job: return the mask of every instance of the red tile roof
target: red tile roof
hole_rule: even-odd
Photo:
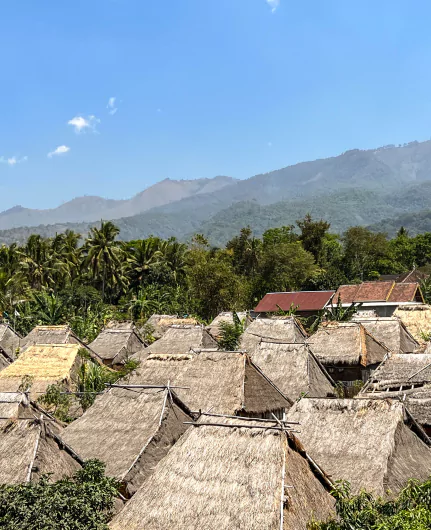
[[[313,311],[322,310],[329,301],[334,293],[334,291],[304,291],[300,292],[290,292],[270,293],[266,294],[253,311],[258,312],[277,312],[280,308],[284,311],[288,311],[292,307],[298,307],[298,311]]]
[[[337,303],[339,296],[342,303],[365,302],[410,302],[415,301],[415,297],[421,299],[417,301],[422,301],[422,296],[416,297],[418,289],[418,283],[396,283],[392,281],[383,282],[382,280],[377,282],[364,282],[358,285],[346,285],[340,286],[333,298],[333,303]]]

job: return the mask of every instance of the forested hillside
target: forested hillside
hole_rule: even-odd
[[[70,323],[77,335],[89,341],[95,337],[105,322],[113,317],[143,321],[152,313],[194,315],[206,322],[222,311],[253,308],[266,292],[274,291],[335,289],[341,284],[376,278],[381,274],[397,273],[416,267],[423,267],[431,264],[431,232],[412,237],[403,229],[390,241],[381,233],[374,233],[364,227],[352,227],[341,235],[331,234],[329,223],[306,216],[292,225],[269,229],[259,238],[248,228],[243,228],[224,247],[212,248],[203,234],[196,234],[187,245],[173,238],[164,240],[154,237],[125,243],[118,240],[119,229],[109,221],[91,229],[83,244],[79,245],[80,235],[71,231],[47,239],[34,234],[22,245],[0,246],[0,310],[15,322],[17,329],[26,334],[36,323],[51,324]]]

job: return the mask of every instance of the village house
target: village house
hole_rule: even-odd
[[[170,326],[175,325],[182,325],[195,326],[199,324],[197,320],[193,318],[179,318],[178,315],[162,315],[154,314],[148,319],[143,327],[139,331],[141,335],[145,337],[148,333],[155,339],[160,339]]]
[[[34,404],[30,403],[25,393],[0,392],[0,484],[19,484],[37,480],[44,474],[49,474],[54,481],[71,475],[80,468],[83,462],[60,438],[61,428],[52,417]]]
[[[97,354],[104,364],[116,368],[121,368],[128,357],[140,350],[146,346],[137,331],[133,323],[127,322],[123,323],[111,322],[102,331],[93,342],[89,344],[89,348]]]
[[[286,408],[290,407],[292,403],[262,372],[244,352],[201,351],[201,353],[192,353],[184,355],[152,353],[128,379],[128,384],[149,385],[165,385],[169,382],[182,402],[193,412],[210,410],[218,413],[236,415],[251,415],[257,417],[272,417],[272,412],[281,418]]]
[[[58,325],[54,326],[48,325],[49,326],[42,325],[44,326],[37,326],[27,335],[21,340],[20,353],[23,353],[29,346],[44,344],[42,345],[54,344],[58,345],[63,344],[75,344],[87,349],[89,353],[95,355],[89,347],[80,339],[76,335],[68,325]]]
[[[45,345],[36,345],[28,346],[24,352],[20,354],[17,360],[0,371],[0,392],[15,392],[19,390],[23,383],[24,378],[30,378],[31,387],[30,391],[32,396],[36,398],[47,390],[49,385],[57,383],[62,383],[67,387],[71,387],[74,379],[83,360],[79,353],[80,348],[80,344],[49,344]]]
[[[430,439],[413,419],[402,403],[397,400],[357,399],[302,399],[291,408],[287,416],[287,420],[300,422],[299,440],[306,444],[309,455],[331,476],[332,480],[345,480],[350,482],[352,494],[358,494],[362,488],[380,496],[387,494],[388,490],[396,495],[412,477],[421,481],[428,479],[431,466]]]
[[[281,292],[267,293],[254,309],[254,314],[263,317],[269,316],[281,311],[287,311],[295,309],[295,313],[299,316],[308,317],[317,314],[328,306],[334,294],[334,291],[300,291],[298,292]]]
[[[308,397],[335,397],[335,383],[319,360],[314,355],[307,344],[303,343],[292,344],[262,339],[258,348],[253,350],[252,360],[273,383],[288,397],[293,401],[304,395]]]
[[[149,346],[136,353],[133,358],[142,361],[150,354],[154,353],[163,354],[187,354],[191,351],[197,352],[203,349],[213,348],[217,350],[218,344],[203,327],[199,325],[171,325],[160,339]]]
[[[230,324],[234,324],[233,312],[222,312],[205,328],[216,341],[220,338],[220,323],[225,322]],[[243,325],[244,329],[252,322],[252,318],[250,317],[249,313],[244,311],[245,312],[235,312],[237,317]]]
[[[405,283],[420,282],[430,276],[429,275],[417,269],[413,269],[413,270],[398,274],[394,274],[382,275],[379,277],[379,281],[394,281],[397,283]]]
[[[252,356],[259,351],[262,340],[274,342],[282,342],[285,344],[304,344],[308,336],[304,328],[296,318],[292,317],[256,318],[247,328],[243,334],[241,340],[241,349],[248,352]]]
[[[122,483],[122,496],[130,497],[152,472],[159,460],[163,458],[188,427],[187,422],[192,421],[187,408],[179,399],[173,390],[167,387],[151,388],[130,388],[126,387],[111,388],[105,393],[97,398],[94,404],[78,419],[72,423],[63,431],[62,438],[83,460],[96,458],[106,463],[106,474],[115,478]]]
[[[403,323],[405,325],[409,332],[419,344],[421,346],[425,346],[428,339],[431,335],[431,306],[424,304],[409,304],[407,305],[399,306],[395,311],[394,316],[398,317]]]
[[[365,383],[372,373],[388,354],[390,350],[371,335],[360,322],[326,322],[321,325],[316,333],[310,337],[309,344],[312,351],[320,361],[334,380],[342,382],[345,387],[355,387],[361,382]]]
[[[19,334],[15,332],[9,324],[4,323],[0,325],[0,350],[8,359],[15,360],[17,351],[19,350],[21,338]]]
[[[362,305],[358,309],[358,313],[374,311],[377,316],[384,317],[392,316],[398,307],[411,304],[424,304],[423,295],[417,282],[409,283],[397,283],[394,281],[376,281],[374,282],[365,282],[355,285],[344,285],[340,286],[334,295],[332,301],[333,305],[336,305],[340,299],[343,307],[347,307],[354,303]]]
[[[331,481],[314,462],[285,424],[273,422],[246,421],[250,418],[211,417],[203,415],[198,424],[189,429],[170,451],[165,458],[158,463],[153,473],[109,525],[112,530],[136,530],[183,529],[230,530],[237,528],[252,530],[306,530],[309,519],[324,520],[334,514],[334,500],[328,492],[332,485]]]
[[[394,353],[413,353],[419,347],[418,343],[408,330],[402,321],[397,317],[369,317],[360,315],[354,317],[353,321],[361,323],[372,336]]]

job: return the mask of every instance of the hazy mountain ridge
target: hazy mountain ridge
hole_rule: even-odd
[[[55,208],[46,210],[25,208],[21,206],[16,206],[0,213],[0,230],[20,227],[79,222],[87,221],[92,222],[102,219],[115,219],[135,215],[157,207],[195,195],[215,192],[226,186],[230,186],[235,183],[235,178],[219,176],[212,179],[180,180],[165,179],[153,185],[129,199],[121,200],[107,199],[97,196],[85,196],[75,198]]]
[[[75,199],[54,210],[28,210],[34,212],[70,211],[74,216],[78,210],[84,223],[68,222],[54,223],[42,221],[38,226],[18,228],[0,231],[0,242],[22,241],[33,232],[50,237],[69,228],[84,234],[100,219],[112,219],[120,227],[122,239],[146,237],[151,234],[161,237],[173,236],[185,240],[197,231],[208,236],[212,244],[223,244],[242,227],[249,225],[259,234],[269,227],[292,223],[309,212],[315,217],[324,218],[331,222],[333,231],[341,232],[351,225],[378,225],[384,219],[396,221],[399,216],[413,214],[431,206],[431,141],[421,143],[413,142],[402,147],[390,147],[364,151],[358,150],[348,151],[336,157],[298,164],[240,181],[225,177],[192,181],[172,181],[167,178],[128,200],[108,200],[97,197],[83,197]],[[12,215],[23,215],[23,209],[15,208],[0,214],[0,227],[11,220]],[[103,205],[101,213],[96,206]]]

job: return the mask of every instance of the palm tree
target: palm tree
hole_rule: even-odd
[[[58,264],[52,260],[52,249],[49,240],[44,239],[39,235],[30,235],[25,246],[18,250],[18,254],[20,261],[20,266],[21,270],[26,277],[30,286],[34,289],[40,289],[44,287],[54,286],[55,282],[53,275],[55,268],[53,265],[57,266]]]
[[[105,222],[101,220],[101,228],[94,227],[91,229],[84,246],[85,258],[82,265],[89,268],[94,279],[100,280],[102,285],[102,297],[105,298],[105,291],[107,284],[124,283],[124,279],[121,273],[121,262],[122,250],[115,238],[119,233],[119,229],[110,221]]]
[[[137,287],[141,286],[146,275],[150,269],[152,267],[160,263],[163,255],[159,247],[159,240],[154,238],[150,238],[148,239],[136,241],[129,250],[130,254],[128,258],[127,257],[128,268],[130,272],[132,284]]]
[[[48,325],[55,325],[64,323],[64,312],[65,308],[61,300],[52,293],[50,294],[43,292],[35,293],[32,294],[31,307],[32,312],[35,317],[41,324]]]
[[[160,249],[163,255],[163,259],[171,270],[176,284],[186,275],[187,256],[188,250],[187,245],[179,242],[175,238],[167,241],[163,241]]]

